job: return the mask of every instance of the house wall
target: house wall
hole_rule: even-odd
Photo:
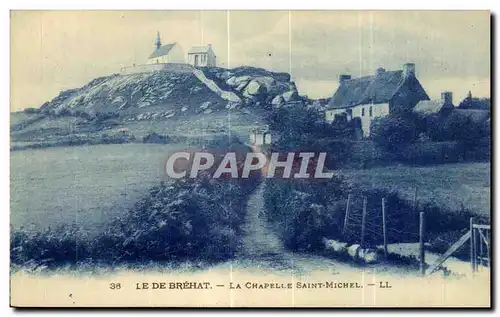
[[[373,120],[379,117],[387,116],[389,113],[389,103],[384,103],[380,104],[369,104],[356,106],[353,110],[353,117],[357,117],[361,118],[361,125],[363,132],[363,136],[368,137],[370,134],[371,124]],[[370,107],[371,109],[371,115],[370,112]],[[364,114],[363,112],[364,109]]]
[[[170,51],[168,55],[169,57],[168,63],[184,63],[186,62],[186,58],[185,53],[182,47],[178,44],[176,44]]]
[[[214,50],[209,49],[207,53],[202,53],[188,54],[188,58],[187,62],[192,65],[194,66],[201,67],[215,67],[216,65],[216,57],[213,51]],[[198,56],[198,63],[196,66],[195,63],[195,56]],[[205,58],[201,56],[206,56],[206,58]]]
[[[325,120],[329,123],[333,122],[335,118],[335,115],[340,114],[346,111],[346,109],[330,109],[325,111]]]
[[[409,77],[404,83],[393,97],[390,103],[390,109],[391,113],[395,111],[405,111],[412,110],[419,101],[426,100],[430,100],[430,99],[416,77]]]
[[[167,55],[160,56],[155,58],[152,58],[148,59],[147,64],[169,63],[185,63],[185,59],[184,52],[182,48],[179,44],[175,44],[172,48]]]
[[[251,143],[255,145],[259,145],[270,144],[271,142],[271,133],[260,133],[252,132],[250,135],[250,139]]]
[[[267,144],[271,144],[271,135],[270,133],[266,133],[264,136],[264,143]]]
[[[352,118],[360,118],[364,137],[370,136],[370,129],[372,120],[379,117],[387,116],[389,113],[389,103],[383,103],[381,104],[369,104],[359,105],[348,109],[353,109],[352,110]],[[347,109],[330,109],[325,112],[325,120],[328,122],[333,122],[335,119],[335,115],[340,114],[347,111]],[[371,109],[371,116],[370,113],[370,107]]]
[[[208,55],[208,59],[207,66],[212,67],[216,67],[216,58],[215,54],[212,49],[209,49]]]
[[[157,58],[152,58],[148,59],[147,64],[157,64],[168,63],[169,60],[168,55],[162,55],[164,56],[155,57]]]
[[[251,144],[255,144],[256,139],[255,137],[255,133],[251,132],[250,135],[250,140]]]
[[[256,134],[255,137],[255,143],[256,145],[260,145],[264,144],[264,141],[263,134]]]

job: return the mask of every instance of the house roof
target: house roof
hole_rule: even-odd
[[[158,48],[154,50],[148,58],[154,58],[166,55],[168,55],[171,50],[176,44],[177,43],[173,43],[169,44],[163,45]]]
[[[191,48],[188,52],[188,54],[206,53],[210,50],[210,46],[208,45],[204,46],[195,46]]]
[[[261,126],[254,128],[249,132],[253,133],[269,133],[270,131],[270,129],[268,125],[264,125],[266,126]]]
[[[472,122],[476,123],[480,123],[485,122],[490,118],[490,112],[486,110],[478,109],[454,109],[454,110],[451,115],[461,116],[469,118]]]
[[[404,82],[404,78],[403,71],[400,70],[396,71],[386,71],[377,75],[367,76],[352,79],[344,81],[339,87],[328,104],[328,109],[337,108],[343,108],[350,107],[362,104],[373,103],[385,103],[389,102],[399,89]]]
[[[445,103],[444,101],[440,100],[422,100],[417,103],[413,109],[416,112],[423,114],[431,114],[440,112],[443,109],[453,109],[454,105],[450,103]]]
[[[478,109],[487,110],[491,109],[491,103],[490,98],[465,98],[459,105],[460,109]]]

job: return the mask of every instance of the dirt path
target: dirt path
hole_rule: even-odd
[[[252,193],[247,202],[245,223],[243,229],[244,234],[242,250],[239,253],[239,259],[250,262],[259,267],[267,267],[275,269],[293,269],[293,261],[287,253],[279,238],[276,234],[269,226],[264,216],[264,200],[263,196],[264,188],[264,182],[261,182],[258,188]]]
[[[262,182],[256,190],[251,195],[248,199],[244,229],[245,239],[244,237],[243,252],[246,254],[254,256],[260,256],[271,253],[283,253],[285,250],[278,237],[269,227],[264,217],[264,200],[263,196],[264,188],[264,182]]]
[[[245,223],[243,229],[244,234],[243,241],[243,245],[236,259],[230,262],[233,268],[262,270],[275,273],[289,274],[297,276],[323,272],[328,275],[335,274],[342,272],[361,272],[366,270],[370,271],[377,267],[377,271],[388,271],[398,274],[407,275],[409,271],[405,268],[395,268],[391,266],[382,264],[371,267],[367,267],[363,268],[322,256],[303,253],[295,253],[285,249],[277,234],[270,227],[265,218],[264,193],[264,182],[261,182],[258,188],[252,193],[247,202],[247,206]]]
[[[243,245],[238,257],[234,264],[239,267],[251,267],[275,271],[282,271],[283,273],[304,274],[311,271],[322,270],[330,271],[333,267],[343,267],[348,265],[336,263],[334,260],[318,256],[294,253],[286,250],[276,233],[270,227],[265,218],[264,205],[264,181],[259,186],[248,199],[247,206],[245,224],[243,228],[244,232]]]

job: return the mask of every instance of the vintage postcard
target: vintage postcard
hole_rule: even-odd
[[[490,11],[219,11],[11,11],[10,198],[10,272],[11,306],[19,307],[491,307],[491,293],[491,106]]]

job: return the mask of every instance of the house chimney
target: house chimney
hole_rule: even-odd
[[[339,75],[339,84],[341,84],[346,81],[351,79],[351,75],[346,74],[343,74]]]
[[[376,69],[376,74],[377,76],[385,72],[387,70],[381,67]]]
[[[414,77],[415,75],[415,64],[413,63],[407,63],[403,65],[403,74],[405,78]]]
[[[452,99],[452,92],[446,91],[441,93],[441,102],[444,104],[452,104],[453,100]]]

